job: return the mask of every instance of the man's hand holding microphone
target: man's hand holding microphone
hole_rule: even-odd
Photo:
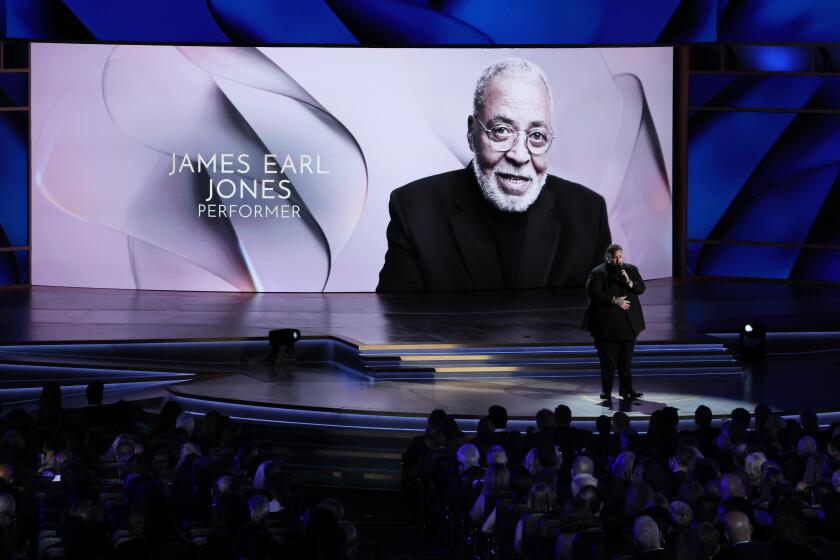
[[[620,270],[620,273],[626,284],[631,288],[633,287],[633,281],[630,279],[628,274],[625,268],[622,266]]]
[[[623,296],[621,297],[613,297],[613,303],[617,305],[626,311],[630,308],[630,303],[629,298]],[[631,288],[633,287],[633,283],[630,279],[626,269],[622,266],[620,269],[620,273],[623,279],[627,286]]]

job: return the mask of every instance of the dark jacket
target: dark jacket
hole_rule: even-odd
[[[597,339],[612,341],[634,340],[645,327],[644,318],[638,296],[645,292],[645,285],[636,266],[627,263],[623,265],[634,285],[631,289],[620,278],[619,274],[608,269],[605,262],[594,268],[589,274],[586,285],[586,292],[589,300],[582,326]],[[612,302],[612,297],[628,297],[631,307],[625,311]]]
[[[503,269],[493,234],[485,216],[487,202],[482,195],[472,167],[424,178],[397,189],[391,193],[389,209],[391,218],[387,231],[388,247],[377,288],[379,292],[398,291],[494,290],[506,288]],[[601,258],[611,240],[605,202],[600,195],[580,185],[549,175],[541,193],[528,212],[515,288],[583,286],[588,272]]]

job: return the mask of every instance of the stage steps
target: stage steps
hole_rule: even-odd
[[[381,346],[360,346],[358,360],[363,373],[378,381],[454,380],[500,378],[567,378],[599,376],[599,361],[594,346],[588,345],[468,346],[446,345],[385,345]],[[639,343],[634,354],[634,375],[643,376],[686,375],[743,375],[743,369],[724,345],[712,343],[689,343],[669,344]]]
[[[272,371],[267,340],[263,338],[236,339],[120,341],[64,343],[39,343],[0,345],[0,394],[5,400],[23,404],[33,402],[40,387],[48,381],[59,382],[68,394],[80,394],[85,384],[95,379],[105,383],[107,391],[178,384],[233,373],[269,377]],[[600,376],[597,354],[593,345],[537,343],[515,345],[493,344],[401,344],[367,345],[330,337],[306,337],[297,344],[295,351],[298,366],[317,365],[376,381],[408,381],[412,382],[481,379],[525,378],[568,379]],[[743,369],[723,344],[711,342],[685,342],[681,343],[639,343],[634,356],[634,376],[743,376]]]

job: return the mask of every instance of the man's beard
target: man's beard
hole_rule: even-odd
[[[537,199],[547,179],[547,171],[538,175],[531,171],[527,172],[504,165],[498,165],[485,171],[482,171],[474,157],[472,164],[474,172],[484,198],[501,211],[518,213],[525,212]],[[531,180],[531,187],[522,195],[507,194],[498,183],[496,173],[503,173],[526,176]]]

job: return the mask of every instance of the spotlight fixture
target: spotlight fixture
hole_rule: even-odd
[[[286,328],[274,329],[269,331],[268,336],[271,352],[270,357],[272,362],[285,361],[294,361],[294,351],[295,343],[301,338],[301,334],[298,329]]]
[[[739,343],[741,358],[750,361],[759,361],[764,359],[766,346],[766,329],[761,325],[754,322],[747,322],[742,327],[739,334]]]

